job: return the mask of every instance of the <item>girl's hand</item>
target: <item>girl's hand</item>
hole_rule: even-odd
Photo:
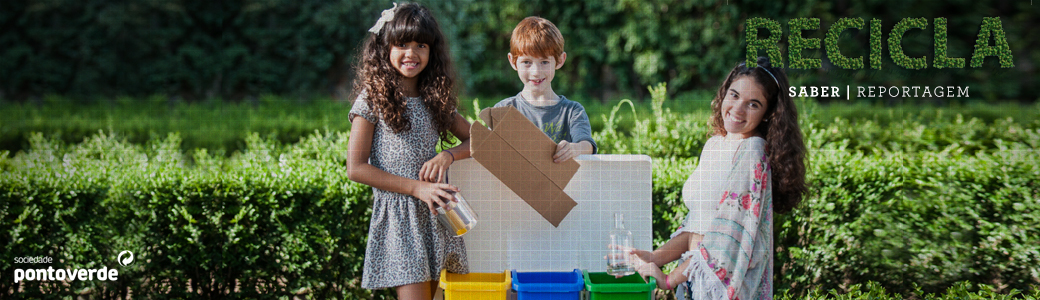
[[[634,248],[629,250],[630,258],[634,263],[652,263],[654,260],[654,256],[653,252],[645,250],[635,249]]]
[[[454,161],[452,154],[446,150],[439,153],[433,158],[423,164],[418,174],[419,180],[427,182],[436,183],[443,182],[444,176],[448,168]]]
[[[644,280],[648,282],[647,278],[651,277],[655,278],[658,288],[665,290],[669,289],[666,282],[667,277],[660,269],[656,264],[652,263],[644,263],[646,264],[634,265],[636,271]]]
[[[629,257],[630,263],[636,264],[640,264],[651,263],[654,261],[654,254],[650,251],[624,247],[623,246],[613,245],[608,245],[608,249],[619,249],[630,254]],[[603,258],[608,259],[611,257],[608,255]]]
[[[667,282],[668,278],[656,263],[653,263],[654,256],[653,252],[636,249],[629,249],[630,262],[636,271],[646,282],[648,277],[654,277],[659,288],[663,290],[668,290],[670,287]]]
[[[628,263],[638,270],[639,267],[647,264],[656,266],[653,262],[653,252],[620,246],[611,244],[612,245],[608,245],[608,249],[618,249],[628,253]],[[603,257],[609,261],[611,259],[610,255]],[[617,278],[620,278],[624,276],[614,276]],[[620,257],[616,258],[624,259]]]
[[[452,201],[454,198],[450,192],[459,192],[458,188],[448,184],[440,183],[436,183],[420,182],[420,186],[413,196],[426,203],[432,214],[436,215],[436,207],[441,206],[445,206],[446,208],[447,201]]]
[[[659,284],[664,277],[663,273],[656,264],[645,258],[648,256],[652,256],[652,253],[644,250],[631,249],[628,251],[629,255],[629,262],[635,270],[645,281],[650,282],[646,279],[649,277],[654,277]]]

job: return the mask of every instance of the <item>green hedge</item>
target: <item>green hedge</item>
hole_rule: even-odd
[[[1011,149],[972,155],[958,155],[945,152],[861,154],[833,149],[820,149],[813,156],[810,177],[815,194],[793,214],[784,217],[778,229],[778,247],[785,248],[777,262],[783,281],[828,289],[846,287],[851,283],[875,281],[898,293],[909,292],[909,283],[917,283],[927,292],[938,292],[956,281],[968,281],[1006,288],[1026,289],[1040,281],[1040,254],[1037,247],[1040,241],[1040,182],[1039,152],[1020,145]]]
[[[894,300],[903,299],[970,300],[1017,299],[1035,300],[1040,298],[1040,289],[1035,288],[1030,291],[1013,290],[1005,293],[997,292],[993,286],[985,285],[976,285],[969,282],[959,282],[939,293],[927,293],[921,290],[917,284],[911,284],[910,289],[914,292],[904,295],[891,292],[876,282],[869,282],[865,284],[854,284],[848,287],[847,292],[840,292],[836,290],[822,291],[818,288],[809,291],[804,295],[795,295],[788,293],[779,294],[774,296],[778,300],[798,299],[813,300],[835,299],[844,300]]]
[[[23,297],[60,298],[84,292],[107,300],[129,293],[157,298],[284,298],[303,292],[318,298],[340,297],[351,298],[389,297],[389,291],[372,292],[358,288],[371,198],[371,188],[347,180],[344,164],[347,136],[341,131],[314,131],[292,143],[254,133],[240,136],[241,149],[228,155],[204,148],[186,150],[179,134],[133,142],[121,135],[100,132],[74,144],[39,133],[30,134],[24,150],[14,153],[0,150],[0,240],[12,241],[0,251],[7,258],[42,255],[56,258],[55,266],[121,268],[120,281],[63,284],[0,280],[0,294],[20,290]],[[936,110],[933,114],[904,109],[875,109],[847,119],[853,112],[801,101],[802,125],[809,148],[808,178],[813,192],[794,213],[776,216],[776,291],[793,297],[828,298],[911,297],[984,298],[992,292],[1006,294],[1018,289],[1035,296],[1040,279],[1040,167],[1040,122],[998,116],[988,120]],[[672,112],[663,87],[653,87],[650,109],[622,104],[599,116],[604,128],[595,132],[602,153],[638,153],[653,156],[653,232],[655,244],[662,244],[687,211],[680,200],[681,186],[696,164],[708,131],[706,111]],[[135,250],[137,262],[125,268],[114,263],[120,250]],[[33,267],[0,259],[1,277],[13,273],[13,269]]]
[[[884,107],[859,104],[836,103],[821,105],[810,99],[799,98],[797,102],[800,126],[809,151],[837,146],[844,151],[871,154],[881,154],[893,152],[950,152],[954,154],[971,154],[999,151],[1016,144],[1033,149],[1040,149],[1040,119],[1035,111],[1040,105],[1022,105],[1010,104],[990,106],[936,107],[928,105]],[[622,100],[610,112],[599,115],[604,129],[593,133],[601,153],[633,153],[646,154],[656,158],[663,157],[690,158],[698,156],[711,130],[707,122],[710,113],[705,110],[694,110],[690,112],[675,112],[663,104],[676,101],[668,98],[663,85],[648,88],[652,96],[648,112],[639,112],[630,100]],[[708,100],[689,103],[708,107]],[[630,126],[624,127],[618,124],[633,118]],[[590,115],[593,120],[598,116]]]
[[[0,161],[3,175],[0,179],[0,238],[13,242],[2,250],[5,257],[45,255],[61,261],[53,266],[90,267],[113,266],[116,253],[133,248],[138,260],[121,274],[120,282],[76,282],[69,286],[0,280],[0,291],[24,288],[26,297],[59,297],[85,291],[106,299],[131,291],[159,298],[235,296],[253,298],[287,297],[302,290],[319,297],[372,297],[358,286],[370,199],[370,188],[346,180],[343,163],[346,135],[317,133],[291,145],[264,140],[253,134],[245,139],[247,149],[226,159],[198,150],[190,154],[180,152],[176,135],[142,145],[129,144],[111,135],[100,134],[76,145],[67,145],[35,135],[31,150]],[[998,292],[1033,289],[1039,283],[1040,191],[1037,151],[1018,143],[994,153],[959,154],[954,151],[940,152],[867,154],[847,151],[836,144],[810,152],[810,177],[815,193],[794,213],[777,216],[776,290],[799,296],[816,289],[851,292],[853,284],[874,281],[895,294],[940,293],[960,280],[994,286]],[[679,198],[682,184],[696,163],[696,159],[656,158],[654,162],[654,241],[661,244],[685,213]],[[0,262],[4,274],[11,274],[16,266],[8,259]]]
[[[343,162],[347,138],[341,134],[316,134],[291,146],[281,146],[252,135],[246,138],[247,150],[228,159],[212,156],[203,149],[190,154],[195,164],[186,165],[187,155],[179,150],[179,139],[175,134],[146,146],[131,144],[102,133],[79,144],[67,146],[35,134],[30,152],[2,161],[0,238],[12,242],[2,250],[4,257],[49,256],[58,261],[54,267],[120,267],[120,280],[115,282],[75,282],[69,287],[50,282],[1,280],[0,290],[5,294],[22,288],[22,297],[63,298],[85,290],[100,298],[112,298],[132,291],[134,297],[173,298],[279,298],[302,292],[321,298],[370,298],[370,292],[359,288],[371,197],[371,188],[347,181]],[[121,250],[134,250],[136,262],[124,268],[114,262]],[[6,259],[0,264],[3,274],[13,274],[13,268],[31,268]]]
[[[0,114],[0,149],[14,154],[27,148],[31,133],[38,132],[67,143],[77,143],[102,131],[116,134],[134,144],[143,144],[175,132],[182,137],[181,148],[188,152],[200,147],[225,156],[245,148],[243,136],[252,133],[287,144],[294,143],[316,131],[349,131],[350,124],[346,117],[351,103],[325,100],[303,101],[268,95],[260,97],[255,103],[228,103],[217,101],[193,103],[172,103],[160,96],[141,98],[120,97],[96,104],[78,104],[70,97],[46,96],[41,104],[3,104]],[[860,101],[837,102],[823,105],[802,98],[799,105],[806,134],[816,134],[809,141],[817,145],[848,140],[850,149],[861,151],[881,151],[893,146],[923,150],[939,150],[954,143],[982,143],[966,150],[994,149],[996,141],[1037,143],[1040,139],[1033,130],[1040,128],[1040,103],[1025,105],[1013,103],[933,106],[910,102],[892,106],[871,105]],[[605,104],[578,98],[587,111],[601,148],[610,153],[642,153],[657,157],[697,157],[708,132],[706,122],[711,94],[700,94],[670,99],[662,86],[651,88],[652,101],[636,102],[623,100]],[[477,108],[491,107],[501,99],[463,99],[460,112],[475,121]],[[902,129],[909,129],[921,139],[904,139]],[[651,131],[657,135],[638,143],[633,141]],[[656,134],[659,127],[665,134]]]
[[[151,140],[161,139],[174,132],[181,137],[181,148],[190,151],[198,148],[205,149],[216,155],[225,156],[245,148],[243,136],[252,133],[259,133],[265,138],[276,140],[282,143],[294,143],[316,131],[349,131],[350,123],[346,118],[351,103],[322,100],[302,102],[279,97],[268,96],[260,97],[256,103],[226,103],[217,101],[169,104],[162,96],[137,99],[126,97],[113,99],[108,103],[88,105],[77,104],[69,98],[52,96],[44,98],[45,103],[39,106],[30,104],[7,104],[0,112],[0,119],[5,120],[0,126],[0,150],[7,150],[14,153],[27,148],[30,135],[35,132],[45,133],[47,137],[70,143],[78,143],[100,132],[114,133],[134,144],[144,144]]]

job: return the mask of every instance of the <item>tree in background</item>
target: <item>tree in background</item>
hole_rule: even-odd
[[[1037,10],[1025,1],[982,2],[961,0],[939,2],[882,0],[788,3],[741,0],[649,0],[582,1],[578,0],[450,0],[426,2],[442,21],[458,66],[464,96],[504,96],[517,88],[505,59],[510,31],[524,16],[537,15],[554,21],[565,35],[570,60],[561,71],[561,92],[578,99],[612,100],[623,97],[645,98],[646,86],[667,81],[670,95],[711,88],[728,69],[746,56],[746,19],[758,17],[777,21],[785,31],[778,46],[786,54],[791,18],[818,18],[822,28],[802,32],[805,38],[825,39],[826,29],[840,18],[880,19],[885,41],[894,24],[904,18],[924,18],[930,22],[924,30],[914,29],[905,33],[902,45],[908,56],[933,58],[934,18],[947,18],[949,57],[970,58],[983,17],[1000,17],[1014,56],[1014,68],[1001,69],[992,57],[980,68],[907,70],[895,65],[887,55],[882,56],[883,70],[844,70],[830,63],[824,47],[802,51],[803,56],[823,60],[821,69],[787,69],[796,85],[971,85],[973,99],[1035,101],[1040,95],[1034,61],[1040,61],[1040,32],[1026,30],[1037,26]],[[247,0],[223,1],[185,0],[164,1],[152,0],[13,0],[0,3],[0,100],[23,101],[53,94],[89,99],[163,94],[176,101],[219,98],[237,101],[268,94],[300,98],[319,96],[341,98],[348,94],[350,58],[381,10],[392,6],[391,1]],[[869,29],[844,30],[838,42],[843,54],[850,57],[867,56]]]

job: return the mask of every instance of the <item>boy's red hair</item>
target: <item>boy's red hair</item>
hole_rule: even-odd
[[[564,40],[562,35],[558,28],[551,22],[546,19],[539,17],[532,16],[524,19],[514,28],[510,41],[510,53],[513,57],[514,63],[519,56],[524,55],[539,58],[553,57],[559,60],[564,51]]]

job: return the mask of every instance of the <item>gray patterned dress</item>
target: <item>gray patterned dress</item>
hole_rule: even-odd
[[[453,273],[468,273],[467,255],[462,238],[447,235],[445,230],[434,218],[424,202],[412,196],[373,188],[374,198],[363,271],[362,287],[366,289],[379,289],[436,280],[442,267]],[[372,165],[393,175],[417,180],[419,171],[424,163],[436,156],[436,148],[439,138],[432,122],[432,117],[420,98],[407,98],[406,114],[411,126],[411,130],[396,133],[376,114],[361,95],[355,102],[348,116],[352,122],[355,116],[360,116],[375,125],[369,162]]]

